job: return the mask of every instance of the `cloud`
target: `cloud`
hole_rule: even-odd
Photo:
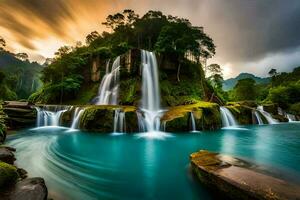
[[[225,66],[229,77],[240,71],[252,71],[257,68],[257,73],[261,73],[262,64],[267,64],[264,60],[275,55],[294,55],[294,62],[298,62],[295,55],[300,45],[300,0],[291,0],[287,2],[280,0],[179,0],[147,0],[143,1],[135,0],[91,0],[87,1],[83,0],[6,0],[0,2],[0,30],[6,29],[4,38],[11,38],[7,43],[12,48],[19,47],[18,51],[28,51],[36,54],[40,52],[45,58],[53,55],[55,48],[63,43],[72,44],[79,40],[84,40],[85,35],[94,30],[102,31],[104,27],[100,25],[108,14],[120,11],[126,8],[131,8],[141,15],[150,10],[160,10],[165,13],[187,18],[196,26],[204,26],[204,30],[213,38],[217,47],[217,55],[209,62],[216,62]],[[285,68],[290,69],[294,66],[282,56],[276,57],[287,64]],[[257,64],[261,67],[250,66],[249,63]],[[267,63],[272,66],[272,59]]]

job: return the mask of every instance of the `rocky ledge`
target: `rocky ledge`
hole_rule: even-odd
[[[38,177],[34,178],[27,178],[27,172],[23,169],[15,167],[13,164],[15,160],[14,151],[16,150],[13,148],[4,146],[0,146],[0,199],[3,200],[46,200],[48,195],[47,188],[43,179]]]
[[[217,190],[232,199],[259,200],[287,200],[300,199],[300,186],[291,184],[285,181],[257,171],[255,169],[252,165],[242,160],[228,156],[226,156],[204,150],[199,151],[190,155],[191,165],[194,172],[202,183],[212,188]]]

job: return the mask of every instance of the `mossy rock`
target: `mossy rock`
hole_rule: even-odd
[[[175,132],[183,131],[187,131],[191,130],[191,113],[194,117],[195,121],[197,130],[213,130],[221,127],[221,123],[220,114],[218,108],[219,108],[218,104],[207,102],[198,101],[196,104],[187,105],[171,107],[168,110],[161,119],[162,123],[166,123],[166,131]]]
[[[263,105],[264,112],[265,111],[273,115],[277,115],[278,113],[278,105],[274,104],[267,104]]]
[[[94,106],[96,105],[92,106],[86,106],[81,118],[80,125],[80,129],[87,131],[106,133],[110,133],[114,131],[113,130],[115,110],[120,109],[124,112],[125,112],[126,126],[126,131],[129,132],[136,132],[138,129],[138,122],[135,111],[136,111],[136,108],[132,106],[122,106],[102,105]]]
[[[244,106],[246,105],[234,104],[236,105],[232,105],[226,106],[232,113],[238,122],[238,123],[242,125],[253,124],[253,113],[254,109],[252,107]]]
[[[18,174],[17,169],[15,166],[0,161],[0,188],[2,188],[10,185],[16,182],[18,178]]]

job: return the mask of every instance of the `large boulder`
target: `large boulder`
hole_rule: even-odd
[[[229,197],[231,199],[254,200],[283,200],[300,199],[300,187],[289,183],[281,179],[276,178],[259,171],[259,167],[255,168],[255,166],[249,163],[239,159],[228,156],[203,150],[199,151],[190,155],[191,166],[198,179],[204,184],[218,191],[225,196]]]
[[[12,151],[14,151],[16,150],[8,147],[6,147],[0,146],[0,161],[10,164],[13,164],[15,160],[16,160],[14,155]]]
[[[48,193],[47,188],[45,184],[44,179],[40,178],[30,178],[17,182],[17,183],[13,188],[11,191],[8,199],[11,200],[47,200]]]

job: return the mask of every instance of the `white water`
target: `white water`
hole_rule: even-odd
[[[110,73],[109,70],[109,60],[107,63],[106,69],[106,73],[101,82],[100,87],[99,85],[98,96],[96,97],[97,101],[96,104],[99,105],[116,105],[118,104],[119,84],[120,64],[120,56],[118,56],[113,63]]]
[[[192,129],[193,132],[197,131],[196,128],[195,118],[194,117],[193,112],[190,112],[191,123]]]
[[[257,120],[257,122],[259,125],[263,125],[264,124],[262,119],[259,113],[259,111],[254,111],[255,116]]]
[[[76,107],[74,113],[72,121],[71,128],[73,130],[79,129],[80,125],[80,121],[81,117],[84,112],[84,108]]]
[[[67,111],[70,107],[71,106],[46,106],[41,108],[39,107],[35,107],[37,111],[37,118],[36,125],[37,127],[48,126],[59,126],[60,124],[60,120],[63,113]]]
[[[289,122],[293,122],[297,121],[295,115],[290,114],[286,113],[286,117],[288,118]]]
[[[140,108],[144,115],[140,115],[139,126],[144,128],[147,133],[140,135],[142,136],[154,138],[162,138],[167,134],[160,132],[160,119],[163,113],[160,104],[160,93],[158,73],[158,68],[155,53],[143,50],[141,51],[142,75],[142,93],[141,108]]]
[[[114,120],[114,133],[125,133],[126,131],[126,125],[125,116],[125,112],[120,109],[116,109],[115,111]]]
[[[232,113],[231,114],[230,110],[222,106],[221,108],[220,106],[221,116],[223,127],[226,127],[237,126],[238,124]]]
[[[258,106],[257,108],[261,114],[265,117],[269,124],[275,124],[279,122],[273,118],[270,113],[267,112],[263,110],[263,106]]]

